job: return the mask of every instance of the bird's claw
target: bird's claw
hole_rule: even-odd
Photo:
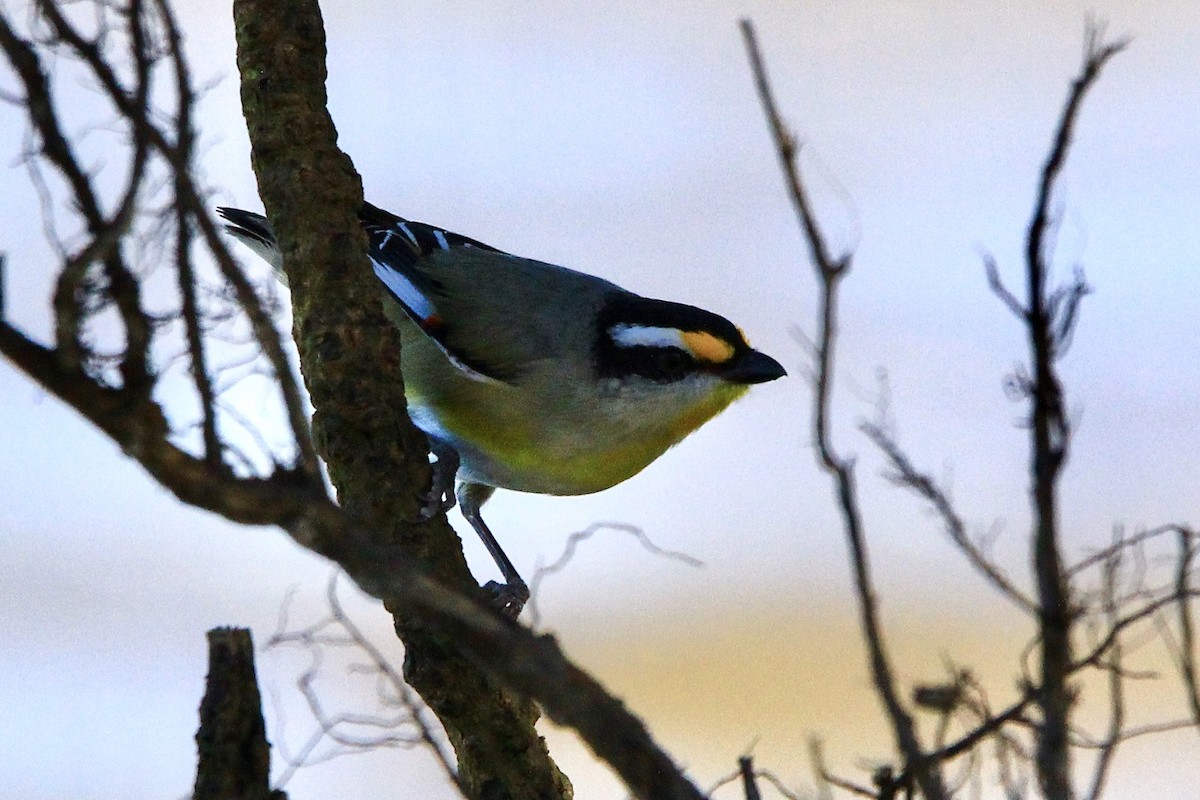
[[[427,522],[439,513],[449,512],[456,504],[454,484],[460,461],[458,454],[449,444],[430,437],[430,448],[436,459],[431,466],[431,484],[429,492],[419,497],[421,504],[417,517],[417,522]]]
[[[419,495],[420,507],[417,513],[417,522],[427,522],[439,513],[449,512],[456,504],[454,491],[444,491],[435,486],[426,493]]]
[[[481,588],[489,594],[488,603],[503,616],[512,620],[517,619],[530,596],[529,589],[523,582],[517,585],[500,583],[496,581],[490,581]]]

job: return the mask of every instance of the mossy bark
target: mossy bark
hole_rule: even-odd
[[[293,299],[294,331],[304,376],[314,407],[313,435],[337,491],[340,504],[354,523],[426,564],[432,578],[465,593],[479,591],[463,559],[461,543],[442,515],[427,523],[416,524],[419,497],[430,483],[426,443],[407,417],[399,364],[400,338],[383,314],[378,289],[365,257],[365,239],[355,220],[363,190],[349,158],[336,147],[336,131],[326,108],[324,28],[316,0],[234,0],[234,9],[243,109],[249,130],[260,194],[283,251]],[[405,647],[405,676],[441,720],[457,753],[461,777],[473,797],[484,798],[570,798],[570,784],[554,764],[533,725],[539,716],[534,704],[507,691],[398,602],[386,602]]]

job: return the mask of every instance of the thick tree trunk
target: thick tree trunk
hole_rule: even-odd
[[[335,129],[326,109],[324,26],[315,0],[238,0],[234,5],[243,104],[261,197],[278,235],[292,287],[295,336],[314,409],[313,434],[344,508],[354,523],[424,563],[434,579],[464,592],[477,591],[455,534],[443,517],[416,525],[418,498],[430,483],[425,438],[408,421],[399,364],[399,337],[384,317],[355,216],[362,199],[361,183],[348,157],[337,149]],[[513,695],[407,612],[402,602],[388,602],[406,649],[405,676],[438,716],[456,749],[462,781],[475,798],[560,798],[571,796],[570,784],[553,763],[534,725],[539,713],[531,702]]]

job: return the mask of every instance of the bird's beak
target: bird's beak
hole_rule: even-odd
[[[777,361],[763,353],[755,350],[747,350],[735,360],[726,368],[719,373],[722,378],[730,382],[749,385],[763,383],[777,379],[786,375],[786,371]]]

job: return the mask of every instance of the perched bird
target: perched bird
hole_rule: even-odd
[[[454,479],[461,511],[487,546],[506,582],[488,584],[502,610],[515,618],[529,597],[529,590],[480,516],[480,506],[499,488],[560,496],[597,492],[627,480],[755,385],[786,375],[778,361],[750,347],[741,331],[725,318],[693,306],[643,297],[596,277],[554,265],[510,255],[478,241],[426,224],[407,220],[365,203],[358,218],[369,239],[369,258],[383,289],[384,310],[403,335],[401,365],[411,419],[428,436],[435,461],[433,485],[424,510],[427,517],[454,505]],[[279,270],[283,263],[273,232],[264,216],[239,209],[219,208],[228,231]]]

